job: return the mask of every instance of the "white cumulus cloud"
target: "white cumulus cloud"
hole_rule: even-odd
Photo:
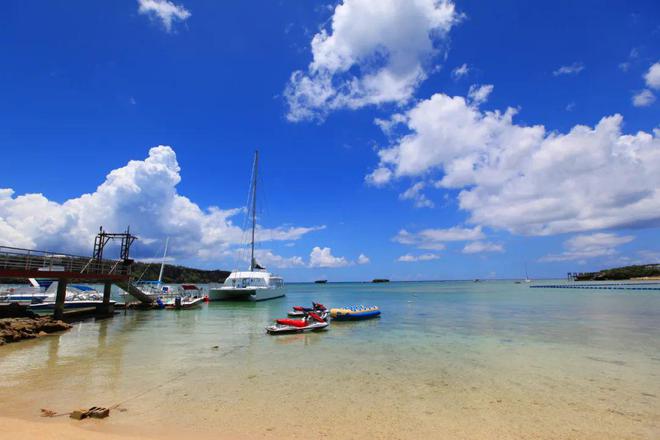
[[[260,249],[255,251],[255,258],[259,264],[266,267],[284,268],[305,267],[305,262],[300,256],[285,257],[275,254],[270,249]],[[249,258],[244,260],[249,263]]]
[[[167,32],[171,32],[173,23],[175,21],[185,21],[192,15],[184,6],[175,4],[168,0],[138,0],[138,12],[141,14],[146,15],[153,19],[159,19]]]
[[[379,151],[379,165],[374,173],[381,177],[378,183],[382,185],[394,179],[405,176],[426,180],[436,171],[438,175],[437,187],[460,190],[458,198],[460,208],[469,214],[468,223],[502,229],[521,234],[543,235],[567,232],[579,232],[618,227],[660,225],[660,131],[626,134],[622,133],[623,117],[617,114],[603,118],[593,127],[578,124],[566,133],[547,131],[543,125],[526,126],[513,123],[517,110],[509,107],[506,111],[480,111],[477,107],[469,105],[463,97],[452,97],[438,93],[406,112],[403,118],[407,133],[394,140],[392,145]]]
[[[360,254],[357,259],[357,264],[362,265],[370,263],[370,258],[363,254]]]
[[[298,70],[292,74],[284,94],[288,104],[287,118],[291,121],[323,119],[330,111],[343,108],[353,109],[385,103],[405,103],[411,98],[416,88],[427,76],[432,56],[436,53],[450,30],[460,19],[451,0],[344,0],[334,9],[329,28],[323,27],[311,40],[312,60],[305,71]]]
[[[634,106],[639,107],[643,107],[651,105],[656,100],[655,96],[651,90],[647,89],[643,89],[643,90],[634,95],[633,94],[632,102]]]
[[[574,62],[574,63],[560,67],[553,72],[553,76],[568,75],[576,75],[585,69],[584,63],[578,62]]]
[[[412,233],[404,229],[400,230],[393,239],[397,243],[414,246],[421,249],[438,250],[442,250],[446,247],[444,242],[481,240],[485,237],[479,226],[472,228],[465,228],[457,226],[445,229],[425,229],[415,233]]]
[[[480,253],[493,252],[504,252],[504,247],[500,244],[482,241],[475,241],[465,245],[462,252],[468,254]]]
[[[487,101],[488,98],[494,89],[494,85],[471,85],[468,92],[468,97],[473,105],[479,106],[481,104]]]
[[[436,254],[427,253],[429,254],[414,255],[410,254],[406,254],[399,257],[396,261],[403,262],[407,262],[428,261],[435,260],[440,258],[440,256]]]
[[[203,259],[214,259],[234,256],[237,248],[245,242],[248,233],[231,220],[245,210],[241,208],[224,210],[214,206],[203,209],[186,197],[179,194],[176,188],[181,179],[179,165],[174,151],[169,145],[150,148],[147,159],[130,161],[126,166],[111,171],[94,192],[59,203],[50,200],[42,194],[27,194],[16,196],[11,189],[0,189],[0,245],[52,250],[89,255],[100,225],[112,232],[123,231],[129,224],[132,232],[140,237],[135,246],[135,257],[153,257],[158,252],[165,237],[170,237],[169,255],[176,257]],[[259,227],[257,231],[257,242],[297,240],[308,233],[324,227],[281,226],[272,229]],[[275,258],[265,254],[266,258]],[[297,264],[292,260],[288,264]]]
[[[564,242],[565,251],[559,254],[551,254],[541,258],[541,261],[548,262],[579,260],[586,260],[592,258],[615,255],[618,252],[616,247],[633,241],[635,237],[629,235],[621,236],[611,233],[595,233],[593,234],[578,235],[569,239]]]
[[[464,63],[463,65],[457,67],[452,70],[451,75],[453,79],[457,80],[467,75],[470,71],[470,69],[468,65]]]
[[[346,258],[342,257],[336,257],[332,255],[331,248],[327,247],[322,248],[317,246],[315,246],[310,254],[309,267],[318,267],[335,268],[348,266],[350,263]]]
[[[417,182],[409,188],[399,196],[401,200],[410,200],[414,201],[414,206],[418,208],[426,207],[430,208],[434,207],[434,203],[425,196],[422,192],[426,184],[423,182]]]
[[[660,62],[657,62],[652,65],[644,76],[645,81],[647,86],[656,90],[660,89]]]

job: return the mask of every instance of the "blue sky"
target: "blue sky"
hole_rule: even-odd
[[[0,244],[88,254],[98,225],[120,230],[128,223],[140,238],[135,254],[145,259],[161,253],[163,237],[172,236],[172,259],[178,263],[211,268],[240,268],[243,214],[254,148],[262,151],[261,261],[290,280],[365,280],[380,276],[395,279],[452,279],[523,276],[525,263],[533,277],[562,277],[567,272],[660,260],[660,103],[660,6],[655,2],[555,2],[543,5],[515,2],[361,0],[321,3],[284,1],[260,3],[150,0],[45,2],[3,1],[0,31],[0,150]]]

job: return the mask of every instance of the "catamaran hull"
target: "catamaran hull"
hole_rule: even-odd
[[[285,293],[283,289],[226,289],[218,288],[216,289],[210,289],[208,296],[210,301],[224,301],[228,300],[235,301],[260,301],[274,299],[284,297]]]

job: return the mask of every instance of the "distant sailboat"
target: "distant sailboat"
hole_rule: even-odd
[[[525,264],[525,278],[524,282],[526,283],[530,283],[533,281],[529,278],[527,268],[527,264]]]

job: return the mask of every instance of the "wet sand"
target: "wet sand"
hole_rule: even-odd
[[[173,381],[160,383],[146,375],[121,390],[80,390],[63,397],[45,383],[14,398],[14,410],[2,405],[3,413],[23,420],[15,429],[8,423],[5,431],[29,436],[32,428],[48,425],[48,432],[84,436],[88,433],[169,438],[192,436],[196,438],[280,438],[285,435],[353,439],[369,437],[379,439],[449,438],[456,439],[651,439],[660,437],[660,377],[649,371],[655,383],[641,382],[628,365],[640,360],[619,361],[612,352],[591,356],[549,348],[547,352],[489,345],[468,350],[458,358],[448,352],[445,361],[439,355],[433,363],[406,366],[406,353],[368,360],[358,360],[353,356],[340,356],[334,367],[314,365],[313,359],[275,357],[271,365],[251,363],[245,350],[235,351],[213,369],[202,368],[188,373],[182,370]],[[76,421],[67,418],[45,419],[38,416],[41,405],[57,411],[67,411],[80,406],[112,405],[119,399],[127,399],[108,419]],[[323,335],[312,335],[287,341],[289,348],[300,344],[315,344],[309,340]],[[281,370],[287,365],[299,369],[296,374]]]
[[[65,438],[71,440],[114,440],[121,439],[130,440],[147,439],[148,437],[129,436],[121,433],[113,433],[111,427],[105,426],[101,426],[100,424],[84,426],[78,425],[64,421],[31,421],[4,417],[0,416],[0,431],[9,438],[16,440],[30,440],[34,439],[49,440],[60,440]]]

